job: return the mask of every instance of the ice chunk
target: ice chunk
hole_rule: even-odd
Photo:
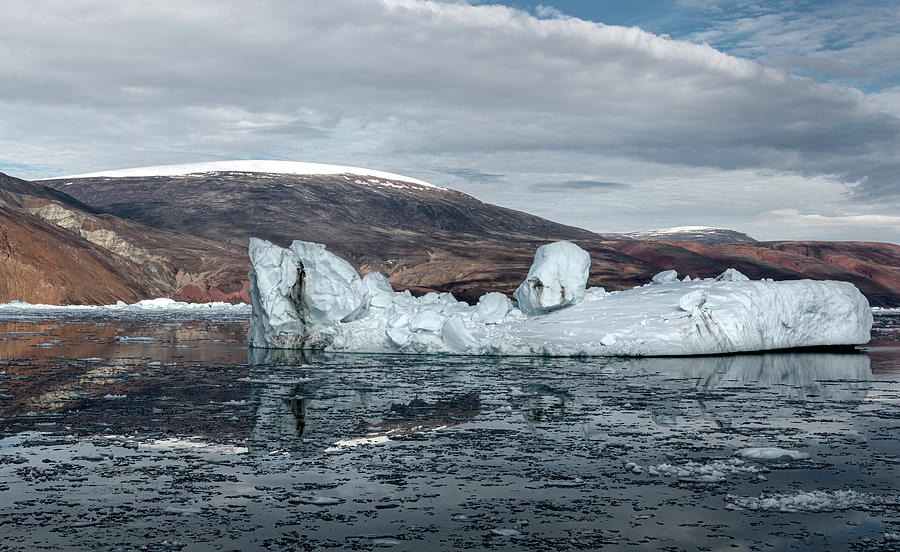
[[[0,310],[45,311],[98,311],[135,312],[151,310],[156,311],[197,311],[201,310],[210,311],[230,311],[237,312],[246,311],[251,306],[243,303],[235,304],[222,302],[190,303],[177,301],[167,298],[158,298],[139,301],[133,304],[127,304],[122,301],[109,305],[64,305],[32,304],[15,300],[8,303],[0,303]]]
[[[715,281],[749,281],[749,278],[737,270],[733,268],[728,268],[720,275],[715,278]]]
[[[601,299],[610,294],[602,287],[591,287],[587,289],[583,298],[583,301],[587,302],[596,300]]]
[[[598,355],[642,356],[715,354],[817,346],[861,344],[868,341],[873,317],[865,297],[850,282],[799,280],[779,282],[742,280],[738,271],[726,272],[721,280],[706,279],[607,293],[600,288],[584,289],[589,262],[576,245],[561,242],[540,248],[527,281],[517,290],[520,307],[530,311],[531,317],[512,307],[503,294],[487,294],[474,308],[446,294],[430,293],[417,299],[406,292],[388,292],[386,280],[378,276],[357,277],[351,266],[318,245],[295,242],[288,250],[260,240],[252,240],[250,250],[254,268],[251,272],[252,315],[248,338],[253,347],[323,349],[328,351],[573,356]],[[555,286],[557,303],[553,308],[544,293]],[[550,311],[535,317],[535,309]]]
[[[409,326],[412,331],[424,331],[435,332],[441,329],[444,323],[444,319],[439,311],[430,308],[426,308],[419,312],[411,321]]]
[[[706,290],[701,289],[697,289],[683,295],[678,301],[679,308],[685,311],[690,312],[703,306],[707,300],[708,294]]]
[[[409,313],[404,311],[401,311],[387,321],[390,328],[409,328],[411,321],[411,317]]]
[[[302,303],[306,322],[313,324],[332,324],[336,322],[352,320],[362,307],[367,294],[366,287],[356,271],[349,263],[338,257],[327,252],[324,245],[298,241],[293,241],[290,250],[299,261],[296,266],[297,272],[297,300]]]
[[[728,459],[726,460],[712,460],[705,463],[690,461],[680,464],[672,464],[664,463],[653,466],[648,466],[647,471],[651,476],[675,477],[683,481],[708,482],[725,482],[727,475],[758,474],[760,470],[756,466],[748,465],[740,459]]]
[[[790,494],[775,494],[759,497],[746,497],[731,495],[726,496],[727,501],[737,507],[754,511],[765,510],[785,512],[817,512],[856,509],[869,509],[873,507],[890,506],[897,507],[900,503],[900,496],[894,495],[878,495],[859,492],[852,490],[837,490],[831,491],[815,490],[813,491],[801,491]]]
[[[362,310],[368,297],[367,287],[352,266],[342,259],[326,251],[324,245],[294,240],[290,248],[284,249],[264,240],[251,238],[249,252],[253,267],[249,275],[251,304],[261,306],[252,310],[249,337],[251,345],[264,347],[305,348],[308,340],[318,328],[331,328],[335,323],[350,321]],[[330,339],[328,335],[320,335],[308,345],[325,346]]]
[[[391,341],[397,348],[402,349],[409,343],[410,337],[410,332],[407,330],[399,328],[390,328],[386,330],[386,334]]]
[[[373,296],[381,294],[393,294],[394,291],[389,281],[385,276],[378,272],[372,272],[363,276],[362,281],[369,294]]]
[[[652,283],[657,284],[666,284],[676,282],[678,281],[678,276],[677,271],[673,270],[667,270],[662,272],[661,272],[652,277]]]
[[[490,530],[491,534],[498,536],[509,537],[517,537],[522,536],[522,532],[516,529],[510,528],[494,528]]]
[[[309,497],[293,499],[290,500],[290,502],[308,505],[321,506],[319,507],[337,505],[342,503],[346,500],[336,497],[315,496]]]
[[[443,342],[448,347],[454,352],[459,353],[466,353],[477,349],[478,342],[465,326],[461,318],[456,315],[445,322],[441,331]]]
[[[560,241],[541,246],[537,249],[533,263],[526,278],[514,293],[520,310],[527,314],[544,314],[578,302],[583,298],[589,273],[590,257],[588,253],[573,243],[566,241]]]
[[[512,304],[506,295],[498,292],[489,292],[479,298],[475,311],[474,317],[478,320],[486,324],[497,324],[503,321],[512,308]]]

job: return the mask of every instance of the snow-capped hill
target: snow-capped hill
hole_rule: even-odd
[[[753,243],[757,241],[749,235],[734,230],[703,226],[683,226],[670,228],[628,233],[625,237],[637,240],[662,241],[679,241],[705,243]]]
[[[352,168],[303,164],[288,165],[256,161],[130,169],[130,173],[180,173],[170,176],[108,176],[50,179],[38,185],[0,176],[0,253],[0,303],[14,299],[46,303],[73,302],[105,303],[163,296],[200,301],[248,301],[245,275],[250,266],[245,251],[251,235],[285,246],[296,239],[321,243],[352,262],[363,274],[374,270],[387,274],[393,285],[419,293],[451,290],[457,298],[474,301],[489,291],[511,293],[526,274],[537,246],[565,239],[581,245],[592,256],[589,285],[613,290],[630,289],[668,268],[699,278],[714,277],[730,266],[753,278],[797,279],[810,277],[849,281],[857,285],[875,306],[900,305],[899,247],[892,244],[848,242],[746,242],[691,243],[682,236],[640,240],[621,234],[598,234],[483,202],[457,191],[382,177],[374,170],[363,176],[346,172]],[[61,250],[58,241],[72,246]]]
[[[52,178],[52,180],[66,179],[144,177],[164,176],[168,177],[198,175],[212,173],[253,173],[299,175],[351,175],[403,182],[436,189],[443,188],[421,180],[388,172],[357,167],[302,162],[271,160],[234,160],[153,166],[103,171]]]

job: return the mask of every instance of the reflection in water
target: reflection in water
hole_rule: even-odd
[[[860,401],[864,399],[872,376],[869,358],[866,354],[812,353],[768,353],[762,354],[690,358],[680,362],[671,375],[680,379],[695,380],[697,389],[712,390],[727,388],[751,388],[764,389],[789,399],[840,401]],[[658,371],[664,373],[667,367],[664,363],[654,367]],[[660,359],[666,362],[674,359]]]
[[[564,389],[542,383],[540,384],[528,384],[521,387],[521,394],[516,392],[511,401],[514,406],[522,409],[523,418],[531,424],[558,419],[566,414],[566,409],[576,403],[576,397]]]
[[[395,438],[452,426],[474,419],[481,413],[481,394],[494,395],[502,391],[508,404],[530,425],[560,422],[581,412],[591,412],[602,403],[616,408],[616,394],[598,403],[596,383],[615,388],[617,379],[639,380],[639,387],[623,394],[617,410],[643,409],[656,426],[676,426],[695,420],[707,420],[720,427],[731,427],[735,422],[763,413],[772,419],[796,417],[797,402],[858,403],[865,399],[872,375],[866,354],[813,353],[789,353],[677,358],[605,359],[593,363],[568,360],[512,359],[490,362],[500,371],[472,372],[478,361],[468,360],[460,364],[466,371],[443,369],[421,387],[402,388],[390,382],[413,381],[421,365],[410,358],[347,356],[298,351],[253,349],[249,350],[251,391],[250,410],[254,417],[250,449],[261,453],[276,450],[313,453],[336,443],[386,437]],[[563,365],[574,371],[569,377],[540,382],[546,370]],[[419,393],[441,393],[442,383],[454,391],[429,401],[419,397]],[[351,370],[334,372],[348,363],[357,365]],[[356,381],[355,375],[366,379],[377,374],[376,380]],[[518,364],[522,369],[509,370]]]
[[[767,417],[786,418],[796,415],[793,405],[798,402],[858,404],[866,398],[872,377],[869,358],[866,354],[816,353],[774,353],[701,357],[636,359],[623,368],[659,381],[665,388],[677,392],[651,399],[648,405],[654,423],[661,426],[677,426],[680,418],[707,418],[720,427],[730,427],[734,421],[757,415],[759,411],[742,407],[743,396],[770,397],[763,404]],[[720,400],[705,400],[705,395]],[[733,400],[722,401],[723,396],[728,396]]]
[[[895,507],[790,518],[724,509],[732,497],[796,496],[806,491],[856,489],[868,496],[900,497],[897,432],[900,415],[900,380],[872,355],[801,353],[681,358],[485,358],[343,355],[304,351],[246,350],[244,322],[172,321],[140,318],[115,320],[9,322],[0,338],[0,458],[0,523],[9,544],[51,549],[89,549],[136,534],[149,543],[189,542],[191,548],[295,550],[345,546],[364,550],[391,543],[399,549],[500,548],[618,549],[650,550],[737,547],[744,549],[875,550],[885,534],[900,532]],[[737,448],[774,446],[802,451],[810,460],[773,463],[735,458]],[[678,480],[677,470],[686,466],[723,471],[707,480]]]
[[[254,417],[254,424],[248,440],[248,447],[251,452],[279,450],[293,450],[303,443],[302,439],[307,428],[307,402],[310,389],[306,383],[284,385],[259,381],[251,382],[250,407]]]
[[[254,421],[248,444],[251,453],[266,454],[275,451],[298,453],[313,453],[333,445],[404,438],[457,425],[475,418],[482,411],[479,391],[456,393],[430,401],[418,396],[422,388],[402,391],[395,386],[372,393],[371,382],[354,379],[354,373],[347,374],[339,390],[334,388],[335,382],[345,376],[328,370],[340,364],[340,356],[307,351],[250,349],[248,355],[250,365],[250,410]],[[396,377],[403,378],[403,369],[410,365],[404,363],[397,367]],[[373,361],[374,366],[388,357],[377,357]],[[354,356],[352,360],[363,360],[367,357]]]
[[[247,351],[248,363],[253,366],[299,366],[313,364],[320,364],[324,362],[326,358],[326,353],[321,350],[266,349],[260,348],[248,347]]]
[[[479,396],[476,392],[462,394],[431,402],[416,397],[403,403],[394,402],[395,398],[381,394],[374,398],[358,390],[350,390],[342,395],[321,394],[315,380],[286,384],[280,382],[289,380],[283,374],[276,378],[267,377],[270,371],[250,372],[260,377],[251,376],[250,411],[253,417],[253,426],[248,442],[250,453],[265,454],[275,451],[312,454],[335,444],[399,438],[450,427],[475,418],[482,411]]]

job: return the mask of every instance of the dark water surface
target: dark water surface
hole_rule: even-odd
[[[316,355],[246,348],[247,314],[55,312],[3,311],[0,321],[0,550],[295,550],[391,548],[397,550],[900,550],[900,314],[878,314],[874,341],[857,354],[803,353],[652,359],[571,359]],[[778,447],[799,452],[794,458],[746,459],[735,454],[745,447]]]

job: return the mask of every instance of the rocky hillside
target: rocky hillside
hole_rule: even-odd
[[[76,201],[38,188],[27,182],[0,175],[0,299],[7,301],[15,299],[35,303],[65,304],[74,303],[110,303],[118,299],[133,300],[162,291],[141,278],[139,266],[127,261],[109,258],[107,250],[28,212],[24,205],[26,199],[50,195],[67,203]],[[21,193],[30,191],[40,194],[32,196]]]
[[[537,245],[560,239],[573,240],[592,254],[591,284],[618,290],[647,282],[654,273],[672,268],[695,277],[714,276],[732,265],[752,277],[841,279],[856,283],[874,305],[900,306],[900,247],[890,244],[865,244],[850,242],[754,242],[730,237],[728,242],[671,241],[598,234],[478,201],[470,196],[402,176],[351,168],[289,163],[238,162],[224,164],[137,169],[29,183],[14,179],[2,189],[20,198],[16,212],[90,249],[106,251],[106,261],[131,275],[121,280],[132,295],[121,294],[122,299],[163,295],[200,300],[245,298],[246,244],[251,235],[286,245],[294,239],[320,242],[351,261],[364,273],[375,269],[388,275],[396,289],[449,291],[470,301],[487,291],[511,292],[527,272]],[[0,300],[23,299],[25,290],[6,290]],[[85,298],[70,296],[69,302],[89,301]]]
[[[0,245],[6,252],[5,258],[0,258],[0,301],[17,300],[58,304],[109,303],[119,300],[134,301],[150,297],[167,296],[189,300],[239,300],[246,295],[245,248],[154,228],[106,214],[52,188],[0,174]]]
[[[389,275],[395,286],[424,292],[433,289],[451,290],[461,298],[475,299],[486,290],[510,291],[521,281],[539,244],[561,239],[577,240],[589,249],[597,264],[596,278],[613,287],[627,287],[637,276],[653,270],[603,243],[615,236],[602,235],[483,202],[462,193],[393,175],[389,178],[348,172],[335,174],[297,174],[228,171],[218,167],[210,172],[194,172],[190,165],[178,174],[159,175],[156,168],[101,175],[51,180],[43,183],[69,194],[108,214],[185,235],[194,235],[245,247],[252,235],[286,246],[295,239],[325,243],[331,250],[355,263],[363,272],[377,270]]]

